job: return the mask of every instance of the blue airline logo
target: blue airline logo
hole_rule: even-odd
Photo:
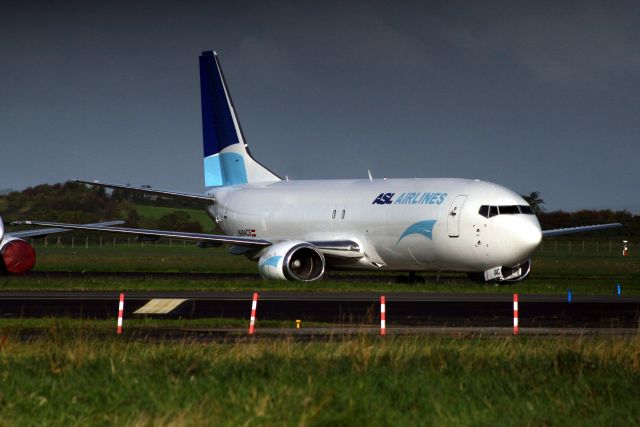
[[[447,193],[414,192],[403,192],[399,197],[394,200],[395,193],[382,193],[377,196],[372,203],[381,205],[396,204],[409,205],[421,204],[423,205],[428,204],[432,205],[435,204],[439,205],[443,203],[447,196]]]
[[[408,236],[414,234],[418,234],[432,240],[432,235],[434,226],[437,220],[428,220],[415,223],[406,228],[404,232],[401,235],[396,243],[396,245],[403,239]]]
[[[279,262],[282,258],[282,256],[275,255],[268,258],[264,261],[262,262],[262,266],[270,266],[276,268],[277,268]]]

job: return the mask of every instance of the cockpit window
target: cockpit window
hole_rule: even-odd
[[[499,206],[499,214],[518,214],[520,213],[519,209],[517,205],[510,205],[508,206]]]
[[[514,205],[494,206],[482,205],[479,209],[478,214],[484,217],[489,218],[499,215],[507,214],[511,215],[516,214],[520,214],[535,215],[531,207],[526,205]]]
[[[525,205],[520,205],[519,207],[522,214],[526,214],[533,215],[534,213],[533,209],[529,206]]]

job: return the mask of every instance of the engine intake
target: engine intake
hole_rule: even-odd
[[[264,278],[269,279],[297,281],[313,281],[321,278],[325,271],[325,260],[323,254],[314,246],[307,242],[299,241],[289,241],[276,244],[266,248],[259,259],[258,268],[260,273]]]

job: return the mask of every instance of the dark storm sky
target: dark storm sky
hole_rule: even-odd
[[[494,181],[520,192],[541,191],[549,209],[606,208],[640,210],[640,2],[402,2],[155,2],[5,2],[0,3],[0,188],[21,189],[31,185],[82,178],[197,192],[203,191],[200,106],[197,55],[203,50],[218,50],[248,143],[255,157],[281,175],[296,179],[365,178],[369,168],[375,177],[466,177]]]

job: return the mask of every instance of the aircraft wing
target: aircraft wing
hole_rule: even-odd
[[[258,249],[269,246],[283,240],[269,240],[247,237],[208,234],[146,229],[137,229],[131,228],[106,226],[99,224],[73,224],[39,221],[14,221],[11,225],[36,225],[50,227],[54,229],[79,230],[105,232],[139,236],[149,238],[167,238],[197,242],[220,244],[227,244]],[[342,240],[338,241],[310,241],[310,243],[318,248],[321,252],[335,256],[339,256],[351,258],[356,257],[360,257],[364,255],[360,247],[356,242],[349,240]]]
[[[602,230],[621,227],[624,225],[620,223],[611,223],[609,224],[595,225],[585,226],[566,228],[547,230],[542,231],[543,237],[551,237],[563,235],[570,234],[585,232]]]
[[[161,197],[179,199],[202,203],[207,205],[211,205],[215,203],[215,199],[213,197],[200,194],[186,193],[166,190],[154,189],[146,187],[136,187],[125,185],[103,183],[98,181],[93,181],[75,180],[75,182],[95,186],[113,189],[119,189],[137,192]]]
[[[42,237],[51,234],[71,231],[70,229],[58,227],[59,228],[45,228],[7,232],[6,235],[11,237],[22,238],[33,238]],[[126,221],[118,220],[119,221],[102,222],[98,223],[86,224],[86,226],[90,226],[97,227],[101,229],[112,226],[119,225],[123,224]]]
[[[14,221],[11,225],[37,225],[49,227],[78,230],[106,232],[155,238],[168,238],[198,242],[202,242],[239,245],[243,246],[264,247],[271,245],[272,242],[265,240],[255,238],[208,234],[146,229],[139,229],[120,227],[109,227],[107,228],[94,225],[71,224],[39,221]]]

